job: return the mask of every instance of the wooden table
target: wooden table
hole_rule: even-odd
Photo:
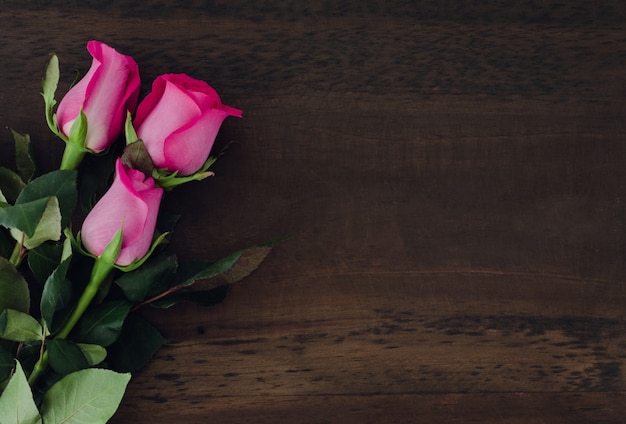
[[[0,123],[31,134],[44,168],[57,167],[63,147],[46,128],[38,85],[50,51],[59,54],[65,90],[77,68],[85,72],[91,61],[84,47],[88,39],[99,39],[136,58],[141,68],[144,94],[159,73],[184,72],[211,83],[227,104],[243,109],[244,120],[227,119],[217,144],[237,141],[218,162],[214,178],[180,188],[167,198],[166,209],[185,214],[173,242],[184,257],[215,257],[284,234],[290,234],[251,277],[233,288],[226,301],[210,310],[187,304],[146,314],[169,340],[150,365],[135,375],[113,423],[301,423],[464,422],[491,423],[620,423],[626,414],[626,11],[621,0],[501,2],[446,1],[249,2],[241,0],[190,1],[179,7],[172,1],[96,1],[47,2],[8,0],[0,11]],[[11,164],[9,132],[3,132],[1,165]]]

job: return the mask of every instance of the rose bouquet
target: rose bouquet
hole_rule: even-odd
[[[229,286],[252,272],[268,253],[272,243],[245,249],[216,261],[180,259],[168,249],[168,240],[178,218],[159,209],[164,194],[181,184],[201,180],[213,174],[209,169],[217,157],[210,154],[222,121],[229,116],[242,117],[242,111],[222,104],[216,91],[207,84],[184,74],[164,74],[155,79],[150,92],[139,102],[140,76],[136,61],[101,42],[91,40],[86,47],[94,59],[88,73],[66,93],[58,105],[55,96],[59,80],[59,59],[52,54],[42,84],[46,121],[51,131],[66,144],[58,170],[38,175],[29,136],[11,130],[15,143],[16,169],[0,167],[0,401],[0,423],[104,423],[116,412],[132,373],[145,365],[166,340],[137,311],[147,305],[166,308],[180,301],[194,301],[207,305],[218,303],[226,295]]]

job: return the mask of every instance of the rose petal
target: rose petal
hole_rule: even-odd
[[[122,227],[122,248],[116,263],[120,265],[127,265],[144,255],[149,249],[156,224],[159,206],[163,190],[155,187],[153,178],[146,178],[141,172],[126,168],[118,157],[116,164],[116,175],[112,185],[87,216],[82,227],[82,239],[86,249],[96,256],[100,256],[117,231]]]
[[[164,148],[165,168],[171,171],[178,170],[180,175],[183,176],[192,174],[202,166],[207,159],[213,146],[216,137],[222,123],[228,114],[218,109],[211,109],[198,119],[190,123],[181,129],[171,134],[165,141]],[[188,140],[195,140],[192,144]]]
[[[137,135],[144,143],[148,152],[156,166],[165,167],[166,162],[164,154],[164,134],[170,134],[189,122],[190,117],[201,117],[201,111],[193,99],[175,85],[162,78],[157,84],[162,85],[155,91],[153,97],[149,94],[139,107],[136,122],[140,121],[137,125]],[[148,106],[152,107],[150,113],[146,115],[146,110]]]

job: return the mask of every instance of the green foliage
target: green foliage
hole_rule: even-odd
[[[166,341],[155,328],[141,317],[132,315],[127,318],[121,335],[114,345],[109,347],[109,357],[108,361],[113,369],[120,372],[133,372],[142,368],[148,363],[154,354]]]
[[[46,197],[30,202],[20,204],[0,209],[0,225],[13,229],[19,230],[25,233],[27,237],[33,237],[36,229],[42,217],[48,208],[53,208],[55,203],[58,208],[58,202],[53,200],[53,198]]]
[[[52,339],[47,342],[47,346],[49,357],[49,361],[52,368],[61,375],[66,375],[82,369],[88,368],[90,365],[87,359],[84,355],[81,348],[76,344],[70,341],[61,339]]]
[[[0,225],[10,228],[13,237],[29,249],[37,247],[47,240],[60,240],[62,228],[69,224],[76,201],[76,171],[54,171],[33,180],[21,190],[15,201],[15,205],[0,208]]]
[[[9,309],[17,310],[23,312],[28,312],[30,305],[30,294],[27,282],[12,264],[7,260],[0,257],[0,312]]]
[[[106,359],[107,355],[107,350],[103,347],[98,345],[92,344],[86,344],[80,343],[76,345],[80,348],[80,349],[85,358],[90,366],[98,365]]]
[[[15,364],[15,361],[12,353],[1,345],[0,346],[0,387],[5,380],[9,377],[12,370]]]
[[[174,279],[178,264],[176,256],[172,255],[163,255],[154,258],[148,261],[141,267],[134,271],[123,274],[115,281],[121,288],[128,299],[135,302],[140,302],[150,296],[153,296],[171,287],[171,281]]]
[[[43,339],[43,329],[39,323],[32,317],[28,314],[11,309],[5,309],[0,315],[0,338],[13,341],[22,342],[39,340]]]
[[[59,330],[67,317],[71,298],[71,284],[66,278],[67,273],[71,262],[71,256],[62,262],[50,275],[45,282],[40,303],[40,309],[42,318],[53,335]],[[66,311],[61,320],[58,319],[57,311]]]
[[[54,107],[56,104],[55,93],[57,89],[60,76],[58,57],[54,54],[52,54],[50,59],[46,68],[45,76],[42,81],[42,95],[44,99],[45,107],[45,115],[48,126],[52,132],[63,140],[67,141],[67,139],[58,129],[56,117],[53,111]]]
[[[68,226],[73,213],[77,198],[76,179],[77,181],[77,172],[73,170],[57,170],[43,175],[33,180],[25,186],[16,200],[16,204],[22,204],[49,197],[57,197],[62,219],[61,223],[64,228]]]
[[[29,134],[22,134],[11,129],[15,144],[16,160],[16,166],[22,181],[27,182],[34,176],[36,169],[35,162],[33,158]]]
[[[14,239],[18,241],[28,249],[32,249],[49,240],[56,241],[60,240],[61,232],[61,215],[57,197],[48,197],[45,207],[32,233],[26,235],[18,228],[11,228],[10,232]],[[21,205],[17,205],[13,208],[20,210]]]
[[[121,400],[131,375],[118,373],[108,370],[91,368],[78,371],[67,375],[48,390],[45,395],[41,407],[41,413],[45,423],[83,424],[88,423],[106,423],[116,411]]]
[[[0,424],[104,423],[113,415],[120,402],[132,372],[144,367],[166,341],[148,321],[130,312],[145,304],[168,307],[180,301],[192,301],[207,306],[221,302],[233,284],[250,274],[269,253],[270,245],[241,250],[217,261],[179,260],[164,248],[179,217],[160,213],[152,245],[145,256],[127,266],[115,265],[123,240],[121,228],[98,259],[86,251],[80,240],[80,231],[75,239],[70,226],[79,197],[83,213],[88,213],[108,187],[116,159],[121,153],[121,147],[113,147],[103,155],[86,157],[79,188],[76,168],[83,160],[88,123],[82,109],[67,136],[60,131],[54,110],[57,103],[55,96],[59,80],[59,63],[56,55],[51,55],[42,84],[46,121],[52,132],[67,144],[60,169],[36,177],[36,165],[33,159],[30,136],[11,130],[15,144],[16,171],[0,166],[0,228],[0,267],[0,390]],[[125,130],[127,145],[122,155],[123,163],[153,177],[157,184],[169,190],[178,185],[213,175],[208,169],[218,157],[209,157],[203,167],[191,176],[182,176],[156,169],[142,142],[137,136],[128,112]],[[23,261],[27,257],[28,269]]]
[[[18,174],[13,171],[9,169],[4,167],[0,167],[0,191],[6,199],[7,203],[13,204],[26,184],[24,182]]]
[[[16,360],[15,372],[4,391],[0,397],[0,423],[5,424],[40,424],[42,421],[35,403],[33,397],[31,390],[21,366]]]
[[[38,247],[30,251],[28,257],[28,265],[36,279],[39,283],[43,284],[58,266],[61,260],[63,246],[56,244],[43,244]]]
[[[116,300],[105,302],[90,309],[85,313],[71,334],[71,338],[81,343],[97,344],[105,347],[115,342],[120,335],[124,321],[130,310],[131,302]]]
[[[151,303],[152,306],[165,309],[169,308],[180,302],[191,302],[201,306],[212,306],[221,303],[226,297],[230,288],[230,284],[224,284],[208,290],[199,290],[177,291]]]

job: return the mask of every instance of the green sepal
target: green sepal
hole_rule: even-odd
[[[142,140],[138,140],[128,145],[124,148],[123,154],[121,156],[122,163],[133,169],[139,170],[147,176],[152,175],[156,168]]]
[[[142,258],[138,259],[126,266],[118,265],[114,263],[110,263],[111,266],[123,272],[131,272],[143,265],[143,264],[152,254],[159,245],[165,242],[169,233],[165,232],[158,236],[153,242],[149,250]],[[71,243],[75,250],[82,254],[82,255],[96,259],[102,259],[108,247],[112,245],[113,240],[105,250],[100,258],[94,255],[83,248],[80,236],[80,232],[74,237],[70,230],[66,229],[64,233]]]
[[[43,340],[43,329],[39,323],[31,316],[25,313],[11,309],[5,309],[0,315],[0,338],[13,341],[22,342],[41,340]]]
[[[154,251],[160,244],[164,243],[169,233],[163,233],[154,240],[150,248],[146,254],[141,258],[134,261],[130,264],[126,266],[115,265],[115,267],[121,271],[126,272],[134,271],[145,263],[147,259],[151,256]]]
[[[60,167],[63,170],[70,170],[77,169],[86,154],[89,150],[85,147],[88,125],[86,116],[81,108],[79,114],[74,121],[70,130],[69,138],[67,140]]]
[[[85,149],[85,144],[87,133],[88,127],[87,118],[82,109],[82,107],[78,115],[74,121],[70,130],[68,143],[69,143],[80,148]]]
[[[167,190],[171,190],[175,187],[182,184],[193,181],[199,181],[208,177],[215,176],[213,172],[208,170],[217,160],[221,156],[222,156],[231,143],[228,143],[219,153],[217,156],[210,156],[205,162],[202,167],[195,172],[195,173],[188,176],[178,176],[178,171],[170,172],[163,169],[155,169],[152,174],[152,176],[157,185]]]
[[[121,226],[111,240],[105,248],[103,252],[97,259],[106,264],[113,265],[118,258],[121,251],[122,242],[123,238],[123,231]]]
[[[134,127],[132,123],[132,117],[130,111],[127,111],[126,119],[125,124],[124,131],[125,129],[125,134],[126,144],[127,146],[139,140]]]
[[[152,176],[158,186],[167,190],[171,190],[175,187],[192,181],[199,181],[215,175],[214,172],[208,170],[216,161],[218,157],[209,157],[202,167],[197,171],[195,173],[188,176],[178,176],[178,171],[171,172],[161,169],[155,169],[152,174]]]

